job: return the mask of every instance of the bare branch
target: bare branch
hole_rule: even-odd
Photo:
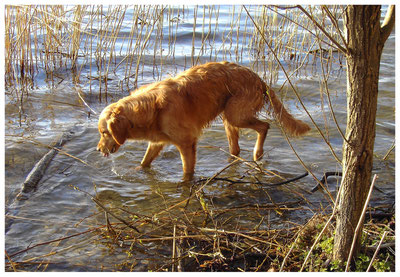
[[[318,41],[320,41],[333,48],[336,48],[336,46],[335,46],[322,38],[320,38],[320,37],[305,26],[300,24],[297,21],[293,20],[289,17],[277,11],[272,9],[270,6],[266,6],[268,9],[282,17],[296,25],[305,30],[310,34],[315,37]],[[283,9],[284,8],[277,6],[273,6],[276,7],[279,9]],[[290,8],[297,8],[297,6],[293,7]],[[288,9],[287,7],[286,9]]]
[[[390,34],[394,26],[395,22],[395,5],[390,5],[392,6],[389,6],[384,20],[381,26],[381,37],[380,41],[382,46],[386,41]]]
[[[321,65],[321,70],[323,78],[323,82],[327,97],[330,111],[335,124],[343,140],[347,143],[349,143],[347,139],[343,133],[337,121],[332,105],[330,97],[330,92],[328,86],[328,82],[327,75],[325,72],[323,65],[322,54],[320,55]],[[322,47],[320,42],[318,42],[321,50]]]
[[[323,5],[322,8],[327,14],[331,21],[334,25],[343,43],[345,44],[347,50],[348,47],[347,42],[342,33],[339,27],[339,26],[337,18],[334,17],[326,5]]]
[[[336,45],[336,46],[339,50],[345,54],[348,52],[346,48],[345,48],[339,43],[326,31],[324,27],[323,27],[307,12],[303,7],[299,5],[298,8],[308,17],[309,17],[312,22],[323,32],[326,37],[328,37],[331,42]]]

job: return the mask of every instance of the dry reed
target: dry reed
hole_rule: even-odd
[[[90,89],[94,81],[98,81],[98,92],[101,101],[103,92],[107,92],[108,82],[115,79],[119,79],[119,86],[130,89],[136,86],[143,76],[143,72],[149,72],[148,67],[152,67],[154,78],[159,79],[165,76],[163,68],[172,66],[179,70],[210,60],[224,59],[246,64],[263,73],[263,77],[273,84],[278,78],[279,66],[263,40],[249,19],[242,6],[232,6],[229,16],[230,20],[220,24],[221,10],[220,6],[196,6],[189,8],[157,5],[153,6],[88,6],[84,5],[70,6],[32,6],[6,6],[5,13],[6,34],[5,39],[5,63],[7,88],[17,95],[30,86],[41,73],[45,72],[51,81],[55,71],[73,69],[75,83],[85,82],[80,78],[83,73],[88,79]],[[328,37],[337,36],[337,21],[330,25],[328,21],[339,9],[332,9],[329,14],[323,9],[312,8],[309,12],[311,19],[305,18],[298,9],[284,9],[266,6],[250,6],[251,13],[280,60],[288,64],[288,70],[300,74],[299,67],[305,68],[310,59],[300,63],[302,57],[317,54],[317,49],[310,49],[316,37],[321,41],[329,56],[324,57],[324,62],[335,63],[337,58],[332,49],[335,45],[329,45],[318,30],[310,30],[317,19],[331,33]],[[187,42],[181,40],[189,30],[191,25],[191,50],[187,49]],[[11,89],[16,84],[16,90]]]

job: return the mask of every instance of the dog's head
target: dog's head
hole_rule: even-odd
[[[100,134],[100,140],[97,146],[97,150],[103,153],[106,158],[109,154],[114,153],[118,150],[121,145],[126,141],[131,125],[127,117],[125,116],[123,108],[121,105],[117,105],[117,103],[113,103],[105,108],[100,115],[98,125],[98,130]]]

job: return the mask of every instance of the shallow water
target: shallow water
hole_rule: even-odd
[[[14,97],[6,91],[5,110],[5,200],[6,214],[5,249],[11,254],[35,244],[70,235],[104,224],[104,214],[83,191],[94,195],[109,207],[127,207],[139,213],[151,216],[166,207],[160,193],[171,203],[186,199],[190,192],[190,186],[181,182],[182,173],[180,155],[174,146],[167,146],[149,170],[136,170],[146,150],[147,142],[129,142],[122,146],[119,151],[105,159],[95,149],[99,138],[97,127],[97,115],[90,113],[78,96],[78,91],[83,90],[85,100],[98,114],[106,104],[99,102],[95,91],[98,86],[95,81],[88,93],[88,83],[84,83],[81,88],[77,88],[72,81],[72,74],[68,71],[59,71],[64,81],[55,86],[41,78],[25,100],[21,117]],[[279,227],[286,221],[303,223],[315,212],[329,205],[329,199],[322,193],[306,194],[317,183],[310,175],[298,181],[281,187],[267,188],[268,197],[256,186],[249,184],[233,184],[216,183],[204,188],[205,194],[212,199],[214,205],[221,208],[238,206],[249,203],[256,204],[276,203],[300,200],[300,193],[308,200],[308,204],[303,203],[300,209],[289,212],[282,218],[273,213],[269,216],[270,221],[261,225]],[[394,32],[386,44],[382,60],[375,149],[374,173],[379,175],[372,201],[374,206],[395,204],[395,163],[393,150],[386,161],[381,161],[394,142],[395,132],[394,107],[395,93]],[[99,242],[98,237],[92,233],[75,237],[62,242],[34,248],[17,257],[20,261],[47,254],[54,250],[60,252],[43,260],[51,262],[47,270],[64,271],[85,271],[114,270],[113,265],[126,258],[126,254]],[[210,177],[230,164],[228,146],[221,120],[217,120],[206,129],[198,144],[196,179]],[[329,140],[337,156],[341,156],[342,140],[332,120],[327,103],[321,104],[319,74],[304,74],[292,79],[307,108],[320,128],[329,131]],[[261,167],[287,178],[299,175],[305,171],[276,125],[272,125],[264,146],[265,154],[260,163]],[[334,171],[342,169],[314,127],[308,136],[290,140],[297,153],[319,179],[325,171]],[[34,165],[48,150],[47,146],[66,130],[73,130],[76,135],[61,149],[71,156],[60,153],[54,158],[35,192],[26,201],[15,201],[16,197],[26,176]],[[176,41],[175,56],[175,66],[163,65],[162,77],[183,70],[192,41],[193,20],[186,20]],[[338,69],[332,76],[329,83],[334,110],[341,129],[345,132],[346,114],[346,73]],[[256,137],[254,131],[242,130],[240,139],[241,157],[250,161]],[[309,118],[302,112],[294,95],[289,88],[284,103],[295,117],[310,123]],[[227,168],[220,176],[234,179],[246,175],[249,169],[244,163]],[[108,82],[108,101],[113,102],[126,95],[128,91],[121,91],[117,80]],[[156,262],[146,258],[146,251],[139,251],[134,256],[140,261],[135,270],[150,270]],[[153,67],[147,65],[138,81],[139,85],[154,81]],[[232,7],[221,8],[219,25],[228,24],[231,19]],[[247,226],[254,226],[254,219],[249,215],[240,217],[237,223]],[[280,181],[279,179],[257,175],[265,183]],[[334,178],[329,184],[330,191],[334,194],[338,181]],[[274,87],[279,88],[285,79],[280,77]],[[90,68],[83,67],[82,74],[87,74]],[[217,59],[230,59],[225,53]],[[162,251],[162,246],[153,246],[158,251]],[[244,65],[252,58],[248,57],[243,60]],[[34,264],[29,270],[37,270]],[[207,61],[207,57],[202,57],[202,62]]]

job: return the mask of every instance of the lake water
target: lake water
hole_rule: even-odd
[[[108,208],[122,207],[150,217],[171,205],[187,198],[190,193],[190,184],[181,183],[182,173],[180,155],[174,146],[167,146],[148,170],[136,171],[147,147],[147,142],[127,142],[119,150],[108,158],[103,158],[96,148],[99,137],[97,129],[98,115],[105,106],[125,96],[135,87],[161,79],[190,67],[192,62],[201,63],[212,60],[227,60],[250,66],[263,77],[265,64],[256,61],[261,55],[250,41],[254,27],[240,6],[193,7],[164,11],[163,26],[157,27],[144,47],[137,73],[126,79],[127,65],[123,63],[128,44],[134,7],[128,8],[113,51],[118,54],[113,60],[107,83],[98,81],[99,72],[87,56],[78,59],[79,83],[75,82],[76,73],[67,67],[57,68],[51,78],[38,68],[33,86],[23,101],[23,111],[15,94],[15,88],[6,87],[5,106],[5,203],[6,215],[5,248],[10,255],[33,245],[82,232],[105,224],[104,213],[83,191],[95,195]],[[261,205],[306,200],[282,216],[272,212],[259,228],[283,228],[287,222],[303,223],[315,213],[321,211],[331,203],[327,195],[319,191],[312,194],[306,193],[317,184],[311,175],[293,183],[273,188],[244,184],[212,183],[204,189],[204,193],[215,208],[235,207],[246,204]],[[109,246],[95,233],[88,233],[62,241],[37,247],[14,257],[15,261],[35,260],[23,269],[31,271],[116,271],[115,265],[128,259],[124,250]],[[395,202],[395,156],[393,150],[386,160],[382,159],[395,141],[395,35],[393,31],[385,46],[381,64],[375,150],[374,173],[379,175],[372,201],[373,206],[390,207]],[[305,105],[319,127],[325,132],[336,154],[341,157],[342,141],[330,114],[326,96],[321,97],[322,84],[320,80],[321,72],[317,63],[311,62],[291,78]],[[211,177],[229,164],[228,146],[222,122],[217,119],[204,133],[198,144],[196,179]],[[272,125],[264,146],[265,155],[259,164],[264,169],[288,179],[306,172],[277,126]],[[304,162],[319,179],[327,171],[341,171],[340,166],[314,126],[312,131],[303,138],[291,139],[294,148]],[[25,178],[35,164],[49,149],[45,146],[52,143],[59,135],[71,129],[75,135],[62,149],[67,155],[60,153],[52,161],[36,191],[23,201],[15,200]],[[346,70],[334,64],[328,81],[334,110],[341,129],[345,132],[346,116]],[[293,92],[287,85],[280,69],[273,78],[272,87],[278,90],[283,85],[284,104],[295,117],[311,124],[309,118],[301,108]],[[131,254],[136,264],[134,270],[154,270],[159,262],[154,260],[150,252],[138,249]],[[253,171],[244,162],[230,167],[221,174],[223,178],[252,180]],[[242,159],[251,160],[256,134],[249,130],[242,130],[240,140]],[[259,222],[259,217],[243,213],[232,224],[250,228]],[[257,174],[257,178],[266,183],[279,182],[279,178]],[[340,180],[333,179],[328,185],[333,196]],[[89,111],[79,96],[79,92],[96,113]],[[282,60],[285,67],[291,69],[290,59]],[[249,10],[253,14],[259,14],[259,8],[253,7]],[[154,245],[154,249],[161,252],[164,245]],[[48,267],[38,266],[38,262],[49,263]],[[162,41],[156,42],[162,32]],[[159,58],[160,50],[164,55]]]

